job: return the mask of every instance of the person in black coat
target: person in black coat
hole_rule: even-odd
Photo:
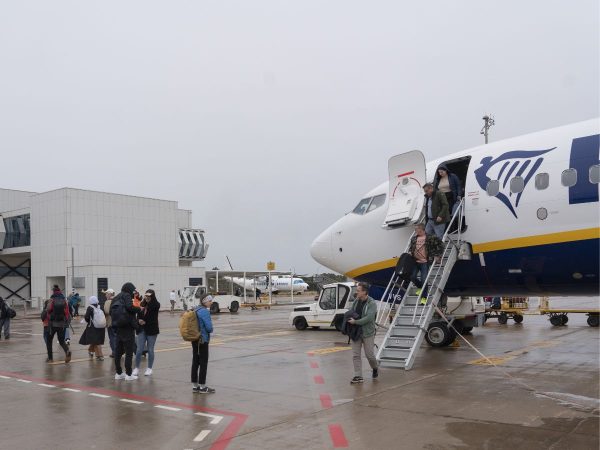
[[[150,289],[145,292],[144,298],[141,302],[141,310],[138,314],[137,347],[135,362],[135,368],[132,375],[137,376],[139,373],[139,369],[143,352],[147,350],[148,356],[148,364],[144,375],[149,377],[152,373],[152,369],[154,361],[154,348],[159,332],[159,324],[158,319],[160,304],[156,298],[154,290]]]
[[[453,207],[454,205],[459,202],[462,196],[462,189],[460,180],[457,175],[451,172],[445,164],[441,164],[437,169],[434,181],[434,188],[440,191],[445,195],[448,202],[450,215],[454,214]]]
[[[104,313],[100,307],[98,299],[96,296],[91,296],[89,300],[89,305],[86,311],[84,318],[88,325],[84,331],[79,342],[81,345],[89,345],[88,350],[89,357],[93,359],[95,354],[97,361],[104,361],[102,346],[105,340],[105,330],[106,322]],[[102,323],[94,323],[94,318],[95,310],[98,310],[95,315],[101,315]]]
[[[122,286],[121,291],[114,299],[111,304],[111,313],[112,325],[115,330],[116,343],[115,344],[115,379],[130,381],[137,379],[137,376],[132,376],[132,364],[135,341],[135,330],[137,327],[136,315],[140,312],[140,308],[134,306],[132,301],[134,292],[136,288],[131,282],[127,282]],[[121,358],[125,353],[125,374],[123,373],[121,365]]]

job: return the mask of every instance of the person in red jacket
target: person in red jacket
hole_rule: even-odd
[[[69,319],[69,308],[67,300],[56,284],[53,289],[53,293],[46,309],[46,318],[48,321],[48,337],[46,344],[48,357],[47,362],[53,362],[53,351],[52,344],[55,333],[56,334],[60,345],[65,353],[65,363],[69,363],[71,359],[71,353],[65,341],[65,330],[68,325]]]

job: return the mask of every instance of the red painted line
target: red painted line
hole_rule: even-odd
[[[318,363],[313,361],[310,362],[310,367],[314,369],[319,367]]]
[[[310,357],[313,357],[315,354],[313,352],[309,352],[306,354]]]
[[[108,389],[96,388],[53,380],[33,377],[17,373],[0,371],[0,375],[43,383],[52,384],[63,387],[78,389],[84,391],[141,401],[151,403],[177,407],[185,409],[218,414],[232,417],[234,418],[211,446],[210,450],[225,450],[249,416],[244,414],[210,408],[160,399],[153,397],[122,392]]]
[[[329,427],[329,431],[332,442],[334,448],[347,448],[349,444],[345,436],[342,426],[339,424],[330,424]]]
[[[323,376],[319,375],[315,376],[314,377],[314,382],[317,384],[324,384],[324,380]]]
[[[320,397],[321,404],[323,408],[327,409],[332,408],[333,404],[332,403],[332,399],[330,395],[328,394],[321,394]]]
[[[396,176],[399,178],[410,175],[415,173],[414,171],[410,171],[410,172],[403,173]]]

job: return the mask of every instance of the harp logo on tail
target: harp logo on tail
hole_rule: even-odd
[[[480,161],[480,167],[473,172],[481,189],[486,190],[490,180],[498,180],[500,187],[499,192],[495,197],[504,204],[515,217],[518,218],[516,210],[523,194],[529,182],[535,175],[544,160],[542,156],[556,148],[554,147],[549,149],[528,151],[524,150],[509,151],[495,158],[487,156]],[[524,182],[524,189],[518,193],[512,193],[510,190],[510,179],[517,176],[522,177]]]

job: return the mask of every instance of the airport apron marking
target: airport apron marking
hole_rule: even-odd
[[[324,348],[313,350],[308,351],[309,356],[320,355],[324,355],[337,352],[349,350],[352,348],[350,347],[327,347],[329,348]]]
[[[493,356],[487,358],[481,358],[473,360],[468,362],[468,364],[477,365],[491,365],[488,359],[495,365],[499,365],[507,362],[525,354],[535,349],[552,347],[560,344],[560,341],[556,340],[550,341],[541,341],[535,342],[523,348],[508,352],[503,355]]]
[[[247,419],[248,416],[244,414],[207,408],[200,406],[182,403],[107,389],[95,388],[58,381],[32,377],[21,374],[9,372],[0,372],[0,379],[9,380],[14,380],[23,383],[29,384],[35,382],[37,385],[45,387],[62,387],[62,390],[75,393],[87,392],[89,396],[105,399],[106,398],[115,398],[130,403],[138,405],[146,403],[150,403],[156,408],[164,409],[169,411],[180,412],[183,410],[200,411],[193,414],[195,415],[210,418],[210,424],[217,424],[226,416],[232,417],[231,421],[211,445],[209,450],[225,450]],[[210,430],[202,430],[194,439],[195,442],[201,435],[203,440],[210,432]]]

